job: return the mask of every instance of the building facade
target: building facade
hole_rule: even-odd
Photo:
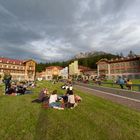
[[[60,70],[64,69],[63,68],[59,66],[50,66],[46,68],[45,73],[46,80],[52,80],[54,76],[55,77],[56,75],[56,77],[59,76],[60,76]]]
[[[61,70],[60,71],[60,77],[61,75],[63,79],[68,79],[68,67],[66,67]]]
[[[97,78],[97,70],[94,69],[94,70],[88,67],[82,66],[79,65],[78,68],[80,72],[80,76],[81,75],[83,79],[88,80],[86,79],[90,80],[95,79],[96,76]]]
[[[109,78],[107,79],[113,79],[118,77],[119,76],[133,79],[136,78],[140,78],[140,58],[139,56],[136,56],[132,57],[127,57],[112,59],[113,60],[101,59],[101,60],[97,62],[97,75],[100,77],[105,76]]]
[[[69,76],[75,75],[79,75],[78,65],[78,61],[74,61],[73,63],[69,64]]]
[[[37,79],[40,78],[42,78],[44,80],[51,80],[55,77],[56,78],[58,78],[60,75],[62,79],[68,79],[68,67],[63,68],[59,66],[50,66],[46,68],[46,70],[39,73],[37,73]]]
[[[5,73],[10,73],[12,76],[12,80],[16,80],[21,81],[25,80],[30,81],[34,81],[35,79],[35,74],[36,62],[33,60],[25,60],[27,61],[13,59],[0,57],[0,75],[3,77]]]

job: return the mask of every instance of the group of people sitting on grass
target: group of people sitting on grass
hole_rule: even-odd
[[[57,94],[57,90],[54,90],[50,95],[48,89],[46,88],[41,91],[38,98],[32,101],[33,103],[36,102],[40,103],[43,102],[43,107],[46,108],[52,108],[56,109],[63,110],[66,108],[68,108],[72,109],[78,105],[78,103],[82,101],[82,98],[79,96],[74,94],[73,91],[72,85],[70,85],[66,90],[65,88],[66,92],[64,95],[59,95]]]
[[[32,92],[29,90],[28,91],[28,87],[33,87],[33,89],[35,85],[34,82],[30,82],[32,83],[28,82],[24,83],[26,82],[12,82],[7,86],[5,86],[5,95],[13,95],[14,96],[28,94]]]

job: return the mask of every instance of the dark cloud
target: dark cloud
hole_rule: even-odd
[[[94,0],[41,0],[22,0],[24,1],[14,0],[11,1],[7,0],[0,0],[0,55],[8,57],[24,59],[29,58],[33,58],[39,61],[65,60],[80,52],[86,51],[99,50],[115,53],[122,51],[127,54],[132,47],[138,54],[140,51],[138,45],[140,41],[139,37],[140,31],[140,19],[139,17],[140,13],[139,6],[140,2],[137,0]]]

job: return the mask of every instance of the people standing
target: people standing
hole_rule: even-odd
[[[117,79],[117,84],[119,84],[122,90],[123,89],[125,88],[123,87],[125,83],[123,78],[121,77],[119,77],[118,81]]]

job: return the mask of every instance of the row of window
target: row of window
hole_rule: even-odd
[[[0,64],[0,68],[4,68],[15,69],[19,69],[23,70],[25,68],[23,66],[19,66],[21,67],[17,66],[5,65]]]
[[[140,61],[129,61],[131,62],[126,62],[116,63],[110,64],[110,68],[121,67],[125,67],[126,66],[133,67],[131,66],[136,67],[140,66]],[[103,69],[107,69],[108,68],[108,64],[103,64],[98,66],[100,67],[98,68]]]
[[[131,62],[127,62],[115,63],[110,65],[112,69],[114,67],[118,67],[131,66],[140,66],[140,61],[129,61]]]
[[[15,64],[17,63],[13,61],[12,63],[10,62],[12,61],[8,62],[10,61],[4,62],[1,60],[0,59],[1,64],[2,62],[5,63],[9,64],[9,63],[11,64]],[[22,65],[21,61],[19,64],[20,65]]]
[[[108,67],[108,65],[107,64],[106,64],[99,65],[99,68],[102,69],[107,69]]]
[[[13,73],[17,73],[24,74],[26,72],[22,71],[16,70],[11,70],[1,69],[0,67],[0,72],[6,72]]]

